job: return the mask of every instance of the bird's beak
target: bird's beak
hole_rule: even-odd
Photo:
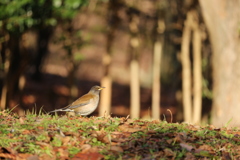
[[[105,88],[106,87],[101,87],[97,90],[101,90]]]

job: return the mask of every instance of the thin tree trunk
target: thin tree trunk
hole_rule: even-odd
[[[183,101],[184,119],[185,122],[192,122],[192,109],[191,90],[191,70],[190,55],[189,50],[191,34],[191,14],[189,11],[187,14],[187,18],[184,24],[185,24],[183,32],[181,49],[181,53],[182,69],[182,79]]]
[[[10,59],[9,51],[5,50],[7,49],[7,42],[3,42],[5,43],[2,43],[1,50],[2,63],[4,68],[4,78],[2,90],[1,97],[0,110],[4,110],[6,108],[7,100],[7,80],[6,76],[8,72],[9,69]],[[6,35],[5,37],[7,37]]]
[[[5,82],[2,89],[1,100],[1,105],[0,103],[1,107],[0,105],[0,110],[4,110],[6,108],[7,98],[7,87]]]
[[[193,72],[193,81],[194,86],[193,91],[194,95],[193,100],[193,123],[197,124],[201,122],[202,104],[202,76],[201,57],[201,32],[199,28],[198,23],[196,20],[195,23],[193,33]],[[195,14],[196,16],[198,15],[196,14]]]
[[[112,45],[113,43],[116,30],[120,22],[120,18],[118,16],[118,10],[119,10],[121,6],[122,0],[116,0],[112,1],[109,1],[108,11],[109,19],[108,18],[109,26],[109,30],[107,36],[106,52],[103,57],[102,59],[103,67],[103,77],[101,81],[101,86],[105,87],[101,94],[100,99],[99,115],[102,116],[106,116],[110,114],[111,102],[112,94],[112,80],[110,72],[111,59],[112,53]]]
[[[130,16],[130,20],[129,27],[131,36],[130,41],[130,51],[131,56],[130,69],[130,92],[131,98],[130,103],[130,114],[131,118],[139,118],[140,114],[140,90],[139,75],[139,71],[138,54],[139,40],[138,36],[139,28],[138,30],[139,19],[139,15],[135,14],[131,9],[129,10]]]
[[[153,73],[152,92],[152,118],[155,119],[160,119],[161,108],[160,104],[161,96],[161,64],[163,48],[163,36],[165,29],[165,24],[164,19],[165,11],[161,9],[161,2],[158,0],[154,2],[154,3],[156,11],[156,15],[155,26],[153,30],[153,36],[154,34],[153,40],[154,38],[153,55]]]
[[[112,85],[112,79],[109,73],[108,74],[111,61],[110,53],[106,54],[105,54],[103,58],[103,65],[105,69],[107,72],[101,80],[101,86],[105,87],[106,88],[102,90],[101,97],[99,112],[99,115],[102,116],[108,116],[110,114],[111,102]]]
[[[99,115],[102,116],[106,116],[110,115],[111,102],[112,92],[112,81],[110,73],[109,73],[111,61],[111,53],[110,49],[107,49],[107,53],[103,56],[103,61],[104,75],[101,80],[101,86],[106,88],[104,90],[103,88],[100,98],[100,100]],[[110,48],[111,46],[111,42],[107,42],[110,43],[109,46]]]
[[[161,65],[162,47],[162,42],[159,40],[158,40],[154,43],[153,64],[153,78],[152,95],[152,118],[155,119],[159,119],[160,117],[160,76],[161,68],[160,70]]]
[[[140,114],[140,92],[139,75],[139,65],[137,60],[135,59],[133,59],[130,64],[130,72],[131,76],[130,79],[131,96],[130,113],[131,118],[139,118]]]
[[[76,82],[75,84],[76,77],[75,79],[76,70],[78,65],[74,64],[77,63],[73,61],[75,61],[73,56],[72,49],[68,49],[67,51],[69,56],[69,59],[71,63],[69,69],[69,74],[67,78],[68,78],[68,83],[70,91],[69,99],[69,103],[73,102],[77,97],[78,95],[78,88]]]

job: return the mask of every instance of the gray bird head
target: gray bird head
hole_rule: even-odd
[[[101,90],[105,88],[106,87],[94,86],[93,86],[89,92],[91,93],[98,94],[99,94]]]

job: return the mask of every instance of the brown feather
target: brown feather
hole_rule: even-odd
[[[80,107],[90,103],[90,100],[94,98],[95,96],[93,94],[89,93],[87,94],[86,94],[79,98],[67,107],[67,108],[72,109],[77,108],[75,107]]]

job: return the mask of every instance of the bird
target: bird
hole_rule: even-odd
[[[99,101],[99,99],[100,91],[106,87],[102,87],[95,85],[97,86],[93,86],[88,93],[82,96],[67,106],[61,109],[57,109],[49,112],[48,113],[64,111],[62,112],[74,112],[76,116],[77,115],[80,115],[85,116],[89,115],[93,112],[94,112],[98,105]]]

